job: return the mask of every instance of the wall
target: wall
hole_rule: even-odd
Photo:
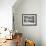
[[[0,27],[6,27],[10,29],[12,29],[12,8],[13,4],[17,1],[15,0],[0,0]]]
[[[25,38],[30,39],[34,41],[35,41],[36,46],[41,46],[41,28],[40,30],[41,26],[40,24],[41,18],[41,1],[39,0],[19,0],[14,4],[13,9],[14,18],[15,30],[18,30],[18,32],[22,32],[23,34],[24,39],[27,39]],[[37,26],[22,26],[22,14],[37,14]]]
[[[46,0],[42,0],[41,3],[41,36],[42,46],[46,46]]]

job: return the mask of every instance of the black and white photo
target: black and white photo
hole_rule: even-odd
[[[33,26],[37,25],[37,14],[22,14],[22,25],[29,26]]]

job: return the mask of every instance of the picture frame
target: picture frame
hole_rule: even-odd
[[[37,14],[22,14],[22,26],[36,26],[37,24]]]

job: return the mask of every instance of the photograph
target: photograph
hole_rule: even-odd
[[[22,25],[25,26],[36,26],[37,24],[37,14],[22,14]]]
[[[46,46],[46,0],[0,0],[0,46]]]

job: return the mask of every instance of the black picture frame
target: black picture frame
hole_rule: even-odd
[[[22,14],[22,26],[36,26],[37,24],[37,14]]]

